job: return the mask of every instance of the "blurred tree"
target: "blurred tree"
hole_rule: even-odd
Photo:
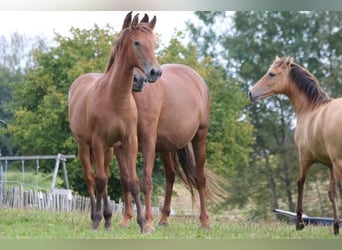
[[[0,36],[0,109],[0,120],[3,121],[3,126],[0,126],[0,147],[2,155],[12,155],[16,152],[17,148],[9,137],[9,134],[7,130],[7,123],[10,123],[14,115],[8,105],[12,102],[13,91],[15,83],[21,81],[24,76],[27,65],[32,65],[33,60],[32,55],[32,51],[37,48],[44,48],[44,42],[38,37],[27,37],[16,32],[6,36]]]

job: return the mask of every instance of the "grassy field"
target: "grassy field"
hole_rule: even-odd
[[[28,209],[23,210],[0,208],[0,239],[334,239],[342,237],[332,235],[332,227],[320,226],[308,226],[302,231],[296,231],[294,225],[290,225],[285,222],[279,222],[273,221],[267,222],[237,221],[230,221],[219,217],[211,216],[211,230],[204,230],[199,227],[198,218],[188,217],[174,217],[170,219],[169,227],[160,227],[156,226],[156,230],[151,234],[141,234],[138,226],[134,221],[129,228],[120,228],[118,225],[122,215],[113,216],[113,230],[109,231],[105,230],[103,226],[99,230],[95,231],[91,230],[90,214],[82,212],[74,212],[70,213],[62,212],[54,212]],[[154,220],[157,225],[158,216]]]

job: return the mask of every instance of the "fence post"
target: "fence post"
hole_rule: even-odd
[[[61,155],[62,154],[58,154],[56,158],[56,161],[54,170],[52,179],[51,188],[51,193],[54,189],[55,185],[58,171],[60,161]]]
[[[3,184],[4,186],[3,181],[3,168],[1,160],[0,162],[0,207],[2,206],[2,202],[3,198],[2,200],[3,192]]]
[[[63,157],[62,162],[63,169],[65,184],[66,182],[66,187],[69,191],[69,185],[67,172],[66,165],[66,159],[64,158]]]

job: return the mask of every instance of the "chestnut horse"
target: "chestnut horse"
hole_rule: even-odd
[[[132,19],[131,11],[124,20],[123,27],[114,46],[107,70],[104,75],[94,74],[87,74],[76,79],[71,86],[69,92],[69,115],[70,127],[78,145],[78,152],[84,171],[84,178],[91,198],[91,210],[92,228],[97,229],[102,218],[101,211],[101,200],[103,200],[103,215],[105,219],[105,228],[109,229],[112,227],[111,218],[112,213],[108,201],[107,185],[109,173],[109,165],[113,155],[113,145],[123,155],[126,169],[128,187],[137,205],[137,221],[142,232],[144,230],[145,222],[139,196],[140,189],[136,169],[136,160],[138,148],[137,139],[137,109],[132,93],[134,71],[135,67],[142,71],[150,82],[156,81],[161,74],[161,69],[154,53],[155,45],[155,36],[153,30],[156,23],[156,16],[149,22],[138,22],[138,14]],[[95,177],[93,171],[93,163],[96,171]]]
[[[145,86],[142,93],[133,93],[138,111],[138,138],[139,150],[143,155],[144,164],[141,185],[142,191],[145,195],[145,209],[146,227],[150,232],[154,230],[151,202],[151,195],[153,186],[152,179],[152,173],[155,156],[155,152],[159,153],[165,167],[166,185],[165,200],[159,225],[166,225],[170,212],[170,204],[174,180],[176,172],[190,189],[192,195],[193,188],[198,189],[200,201],[200,221],[202,227],[209,228],[209,220],[206,209],[205,200],[206,192],[213,198],[219,198],[218,192],[225,193],[216,185],[218,178],[214,174],[205,168],[206,148],[210,111],[210,98],[207,85],[198,73],[188,66],[177,64],[164,64],[162,68],[163,74],[155,83]],[[128,226],[133,214],[131,201],[126,178],[124,174],[124,159],[120,152],[115,149],[115,153],[121,168],[121,181],[124,192],[125,211],[121,226]],[[206,179],[212,189],[206,191]]]
[[[254,101],[278,94],[285,94],[290,100],[296,115],[297,121],[295,135],[295,141],[299,152],[300,172],[297,180],[298,190],[297,217],[296,226],[297,230],[304,229],[304,223],[302,219],[303,187],[308,172],[310,168],[314,163],[319,162],[327,166],[329,170],[329,181],[330,183],[328,195],[333,207],[334,221],[334,233],[339,235],[339,221],[336,185],[337,179],[342,180],[342,98],[332,99],[321,89],[316,78],[307,70],[293,62],[291,58],[279,58],[277,57],[265,75],[254,85],[249,92],[249,98]]]

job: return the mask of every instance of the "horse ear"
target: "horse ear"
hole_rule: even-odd
[[[125,18],[124,22],[122,26],[122,30],[126,29],[131,24],[132,16],[132,11],[128,13]]]
[[[140,22],[144,23],[148,23],[149,22],[149,18],[147,14],[145,12],[145,14],[141,21]]]
[[[152,30],[154,29],[156,22],[156,17],[155,15],[151,21],[150,21],[149,25]]]
[[[138,25],[138,18],[139,14],[136,14],[133,19],[132,23],[131,24],[132,29],[136,29]]]
[[[293,63],[293,58],[291,57],[287,57],[286,60],[286,64],[287,66],[291,66]]]

